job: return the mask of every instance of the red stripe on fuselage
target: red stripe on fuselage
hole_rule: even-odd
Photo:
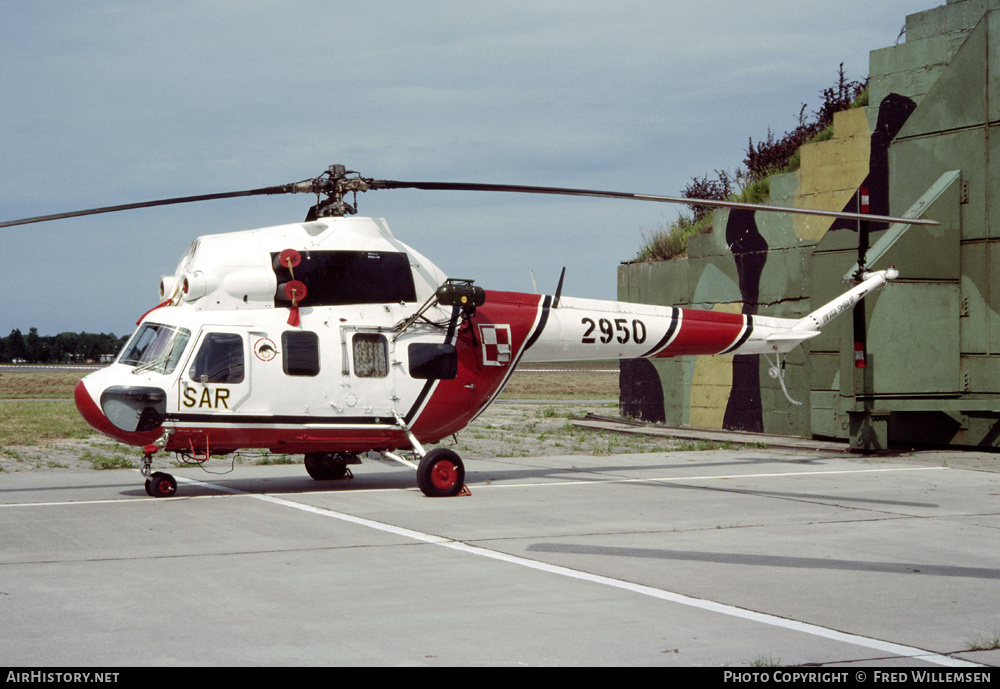
[[[715,354],[725,351],[735,343],[745,326],[745,316],[741,314],[687,309],[680,309],[681,317],[679,331],[670,344],[652,356],[656,358],[689,355],[700,355]]]
[[[206,424],[194,427],[175,426],[166,448],[170,451],[186,451],[199,455],[208,452],[214,454],[225,454],[244,448],[265,448],[276,454],[302,454],[314,452],[364,452],[370,450],[389,450],[410,446],[403,430],[391,427],[346,427],[333,425],[322,428],[271,428],[263,426],[241,426],[235,421],[224,426],[213,426]],[[323,419],[318,418],[317,425],[323,424]]]
[[[506,381],[520,355],[527,340],[537,328],[543,296],[511,292],[487,291],[484,305],[477,308],[472,320],[462,324],[456,343],[459,359],[458,375],[455,379],[439,381],[427,404],[412,425],[413,432],[421,442],[434,442],[462,430],[485,406]],[[478,326],[490,324],[509,325],[511,330],[511,356],[509,365],[484,365],[482,357],[482,344],[478,339]]]
[[[317,426],[329,420],[333,424],[325,428],[295,427],[270,427],[266,424],[243,424],[237,415],[219,414],[219,420],[207,423],[181,422],[164,424],[172,431],[165,449],[169,451],[186,451],[201,454],[206,452],[225,453],[244,448],[267,448],[276,453],[293,453],[378,450],[405,447],[409,444],[404,432],[398,428],[337,425],[337,420],[314,419]],[[163,434],[163,429],[146,432],[130,432],[119,429],[110,422],[90,395],[82,380],[75,387],[74,396],[78,409],[88,424],[100,432],[124,443],[140,447],[148,445]]]

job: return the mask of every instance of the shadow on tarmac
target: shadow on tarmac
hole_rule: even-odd
[[[650,558],[664,560],[677,560],[723,564],[734,564],[758,567],[774,567],[822,570],[841,570],[899,574],[919,574],[927,576],[960,577],[980,579],[1000,579],[1000,569],[899,562],[878,562],[821,558],[694,551],[585,545],[565,543],[536,543],[528,546],[527,551],[533,552],[626,558]]]

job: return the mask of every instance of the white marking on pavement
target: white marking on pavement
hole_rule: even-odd
[[[918,659],[939,665],[957,667],[974,667],[978,664],[920,649],[853,634],[846,633],[811,624],[754,611],[621,580],[554,565],[469,544],[444,537],[425,533],[323,508],[307,505],[271,495],[248,493],[244,491],[190,479],[179,478],[178,481],[211,487],[235,495],[242,495],[280,506],[346,522],[418,541],[549,573],[620,589],[670,602],[816,636],[831,640],[864,647],[906,658]]]

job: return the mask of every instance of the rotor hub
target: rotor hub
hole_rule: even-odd
[[[361,177],[359,173],[346,170],[345,166],[341,164],[330,165],[327,171],[320,176],[311,180],[310,191],[317,194],[317,204],[310,209],[306,219],[308,221],[323,217],[340,217],[357,214],[357,193],[368,191],[373,180]],[[354,194],[353,203],[346,202],[344,196],[349,193]],[[327,195],[325,200],[318,199],[322,195]],[[356,175],[351,178],[347,175]]]

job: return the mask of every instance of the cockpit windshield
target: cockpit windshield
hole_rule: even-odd
[[[133,336],[118,359],[118,363],[136,367],[133,372],[152,371],[168,374],[173,372],[192,334],[186,329],[155,323],[144,323]]]

